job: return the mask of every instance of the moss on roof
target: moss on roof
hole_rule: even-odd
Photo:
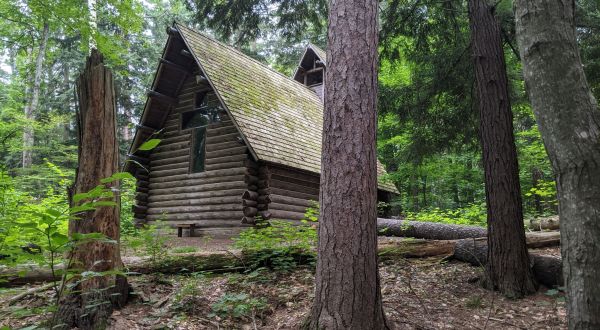
[[[202,70],[231,114],[233,119],[258,159],[320,174],[322,133],[323,125],[323,103],[314,92],[292,79],[277,72],[231,47],[184,26],[177,24],[176,26]],[[379,188],[388,191],[397,192],[395,185],[388,183],[380,183]],[[378,175],[386,174],[384,168],[378,161]]]

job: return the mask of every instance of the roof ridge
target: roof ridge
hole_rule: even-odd
[[[228,48],[242,56],[243,56],[261,66],[271,71],[288,80],[292,81],[301,86],[306,87],[306,86],[276,70],[263,63],[256,59],[251,57],[234,47],[230,45],[220,41],[213,37],[209,36],[204,33],[197,30],[189,27],[177,22],[175,22],[176,25],[187,29],[205,38],[222,45]]]

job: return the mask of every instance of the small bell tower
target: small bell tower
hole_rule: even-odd
[[[324,96],[324,88],[325,70],[326,64],[325,60],[326,52],[314,45],[308,44],[293,77],[295,80],[303,84],[315,92],[323,102]]]

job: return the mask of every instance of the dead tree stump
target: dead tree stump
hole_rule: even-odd
[[[61,301],[55,322],[62,328],[71,328],[90,329],[103,328],[114,309],[122,306],[126,303],[128,294],[128,283],[124,275],[103,273],[123,269],[119,246],[120,230],[120,211],[118,206],[106,206],[82,214],[79,220],[72,220],[69,224],[69,233],[71,237],[76,233],[81,234],[100,233],[112,241],[94,240],[78,245],[71,253],[72,263],[70,269],[76,269],[79,274],[83,272],[105,275],[89,277],[76,276],[71,282],[74,286]],[[116,107],[112,72],[104,65],[102,56],[95,48],[87,60],[86,65],[77,82],[77,88],[79,103],[78,121],[79,135],[79,164],[74,185],[71,190],[71,194],[87,192],[100,184],[101,179],[109,177],[118,171],[118,149],[116,123]],[[119,205],[120,197],[116,192],[113,201]],[[112,188],[118,188],[118,181],[107,184]]]

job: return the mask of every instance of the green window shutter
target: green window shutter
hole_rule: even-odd
[[[194,139],[192,151],[192,166],[191,170],[193,174],[194,173],[203,172],[205,169],[205,157],[206,135],[206,126],[195,128],[193,133]]]

